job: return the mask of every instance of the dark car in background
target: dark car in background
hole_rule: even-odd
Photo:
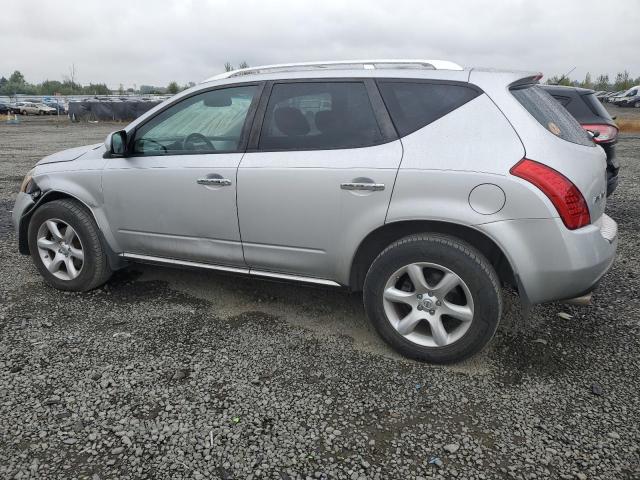
[[[541,87],[545,90],[567,109],[578,121],[584,129],[594,134],[593,140],[603,148],[607,156],[607,196],[611,195],[618,185],[618,179],[619,163],[616,158],[615,149],[618,133],[618,128],[611,116],[595,95],[595,91],[583,88],[554,85],[544,85]]]
[[[42,103],[49,107],[54,109],[55,110],[51,113],[54,114],[65,114],[67,113],[67,109],[66,109],[64,104],[60,102],[50,101],[43,101]]]
[[[11,109],[8,103],[7,103],[0,101],[0,114],[7,114],[11,113]]]

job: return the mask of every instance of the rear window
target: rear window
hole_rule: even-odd
[[[583,96],[585,102],[593,113],[598,116],[602,117],[611,121],[613,120],[609,113],[606,109],[598,99],[595,94],[588,94]]]
[[[427,125],[449,113],[481,94],[478,90],[460,85],[440,83],[433,83],[402,81],[379,81],[379,89],[399,135],[405,136]]]
[[[562,139],[570,142],[586,146],[596,146],[588,134],[580,125],[577,121],[563,106],[550,95],[541,88],[537,86],[529,86],[522,88],[512,89],[512,94],[533,117],[544,127],[550,132]]]

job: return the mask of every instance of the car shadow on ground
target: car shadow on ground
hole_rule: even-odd
[[[319,339],[335,336],[348,339],[354,349],[399,361],[407,361],[382,341],[367,320],[360,294],[337,288],[312,286],[289,282],[258,279],[237,275],[199,270],[168,268],[151,265],[135,264],[117,273],[106,286],[117,301],[136,301],[127,292],[127,283],[145,284],[143,297],[150,300],[161,292],[158,284],[192,298],[195,306],[205,304],[216,321],[234,321],[249,314],[254,321],[279,319],[292,327],[304,328]],[[589,328],[584,329],[592,320],[590,307],[580,308],[554,303],[534,308],[527,317],[523,316],[517,295],[512,291],[504,290],[504,315],[495,337],[484,351],[472,358],[457,364],[443,367],[449,370],[469,375],[489,375],[505,385],[516,385],[526,381],[527,376],[549,378],[584,367],[584,359],[579,353],[587,345],[593,348],[597,337],[576,335],[576,331],[588,332]],[[561,319],[557,314],[562,311],[572,316],[570,320]]]

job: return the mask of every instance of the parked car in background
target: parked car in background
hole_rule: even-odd
[[[621,107],[631,107],[640,108],[640,86],[638,87],[634,87],[630,90],[618,100],[617,105]]]
[[[53,114],[65,114],[67,113],[67,109],[63,102],[47,101],[43,101],[42,103],[48,107],[53,109],[52,115]]]
[[[640,86],[636,86],[627,90],[616,96],[611,99],[611,103],[620,106],[626,106],[627,100],[631,99],[637,95],[640,88]]]
[[[105,283],[114,270],[135,261],[218,270],[274,279],[299,281],[362,291],[366,314],[383,339],[405,356],[438,363],[457,362],[480,351],[493,337],[503,312],[502,285],[514,285],[524,306],[558,300],[588,302],[591,292],[613,263],[617,244],[617,223],[606,215],[606,156],[576,120],[538,85],[540,74],[476,69],[466,70],[449,61],[370,60],[264,66],[223,73],[176,95],[107,137],[103,145],[74,148],[45,157],[27,174],[12,210],[19,251],[30,255],[44,279],[59,290],[88,291]]]
[[[594,134],[593,140],[604,149],[607,156],[607,196],[611,195],[615,190],[618,184],[619,163],[616,157],[615,149],[618,133],[618,127],[608,112],[596,97],[593,90],[576,87],[549,85],[543,85],[542,88],[550,94],[572,114],[584,129]]]
[[[49,114],[56,111],[53,109],[43,104],[30,102],[18,102],[14,108],[15,109],[17,108],[19,114],[25,115],[44,115]]]
[[[606,97],[606,101],[609,103],[615,103],[616,100],[625,93],[625,90],[620,90],[622,91],[617,91]]]
[[[9,104],[4,102],[0,102],[0,114],[8,114],[12,112]]]

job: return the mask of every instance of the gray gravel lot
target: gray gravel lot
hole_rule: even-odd
[[[44,285],[29,258],[18,255],[9,216],[22,177],[40,157],[61,149],[102,140],[115,124],[73,124],[32,117],[18,126],[0,124],[0,478],[192,478],[251,479],[343,478],[350,479],[505,478],[640,479],[640,302],[638,298],[640,267],[640,135],[623,135],[617,150],[622,164],[621,185],[608,206],[608,213],[620,223],[618,262],[603,280],[591,307],[572,307],[556,304],[536,307],[527,321],[522,319],[513,295],[506,292],[507,313],[490,347],[469,362],[451,367],[435,367],[401,359],[381,342],[367,324],[359,296],[340,291],[190,271],[135,265],[119,273],[103,288],[87,294],[65,294]]]

